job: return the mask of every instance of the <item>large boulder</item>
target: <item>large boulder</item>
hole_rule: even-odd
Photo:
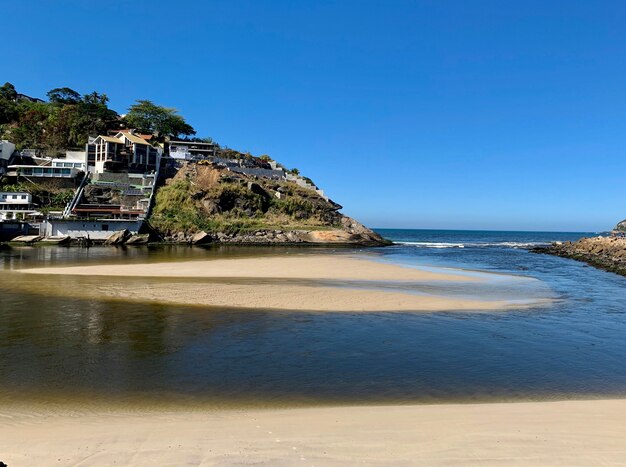
[[[126,242],[127,245],[143,245],[149,243],[149,239],[150,235],[148,234],[135,234],[130,237]]]
[[[191,243],[195,245],[208,243],[212,241],[212,237],[207,233],[203,231],[202,231],[195,233],[191,238]]]
[[[118,245],[123,244],[130,238],[132,234],[126,229],[112,233],[105,241],[104,244],[107,245]]]

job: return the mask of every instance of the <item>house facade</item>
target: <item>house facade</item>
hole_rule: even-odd
[[[210,142],[198,142],[179,140],[171,140],[167,143],[166,150],[171,158],[183,160],[205,159],[216,155],[217,144]]]
[[[58,167],[50,165],[46,166],[36,165],[19,165],[12,165],[8,166],[7,175],[13,177],[42,178],[51,178],[72,179],[77,177],[82,171],[76,168],[64,167]]]
[[[37,212],[36,206],[32,201],[32,196],[30,193],[22,192],[0,192],[0,221],[13,220],[19,219],[21,220],[25,219],[27,215]]]
[[[87,145],[86,151],[88,159],[93,155],[94,173],[117,172],[143,173],[147,172],[158,171],[161,154],[161,149],[153,146],[145,139],[129,131],[122,131],[113,136],[100,135]]]

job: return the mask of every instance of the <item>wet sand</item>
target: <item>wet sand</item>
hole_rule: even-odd
[[[180,304],[258,309],[325,311],[434,311],[457,310],[492,310],[523,306],[502,300],[488,300],[452,297],[375,289],[382,283],[483,282],[485,278],[460,271],[438,272],[394,265],[360,258],[338,255],[294,255],[258,258],[246,258],[143,264],[97,265],[24,269],[20,273],[89,277],[94,278],[170,278],[176,280],[169,283],[162,280],[140,284],[135,281],[108,283],[103,279],[92,286],[75,288],[76,293],[87,298],[104,298]],[[345,287],[345,281],[361,281],[361,288]],[[267,283],[241,283],[241,280],[263,280]],[[298,280],[308,281],[308,284],[293,284]],[[372,283],[371,288],[362,285],[368,282]],[[189,278],[188,282],[179,279]],[[317,284],[313,281],[324,281]]]
[[[45,413],[26,408],[0,409],[0,459],[12,467],[36,465],[228,465],[238,464],[275,465],[451,465],[623,465],[626,454],[626,400],[403,406],[340,407],[280,410],[165,411],[143,412],[106,411]]]
[[[305,254],[299,255],[289,255],[246,258],[220,259],[211,260],[136,264],[115,264],[23,269],[20,272],[32,274],[62,274],[96,276],[165,277],[228,278],[261,278],[349,280],[400,281],[479,281],[480,279],[461,271],[435,272],[385,263],[357,257],[325,254],[315,255]]]

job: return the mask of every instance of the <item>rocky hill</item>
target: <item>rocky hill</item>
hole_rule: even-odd
[[[378,245],[387,243],[382,237],[354,220],[340,213],[340,205],[324,197],[317,191],[280,177],[266,177],[237,172],[208,161],[182,163],[175,175],[170,178],[157,190],[155,202],[149,222],[164,241],[197,243],[208,242],[235,243],[328,243]]]

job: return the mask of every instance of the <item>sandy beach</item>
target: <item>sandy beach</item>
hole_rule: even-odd
[[[501,300],[487,300],[384,290],[375,288],[385,283],[468,283],[485,281],[483,277],[452,270],[440,272],[400,266],[361,258],[337,255],[294,255],[282,256],[139,264],[115,264],[23,269],[20,273],[56,276],[73,276],[77,280],[91,280],[88,287],[75,287],[76,294],[88,298],[101,298],[222,307],[288,310],[330,311],[433,311],[456,310],[494,310],[521,306]],[[359,281],[359,288],[351,287],[345,281]],[[62,289],[48,288],[45,293],[55,293]],[[149,281],[155,279],[172,278],[176,281]],[[129,278],[125,282],[114,278]]]
[[[142,412],[106,411],[43,413],[28,408],[0,410],[0,459],[10,466],[53,465],[296,465],[561,465],[566,466],[623,465],[626,458],[626,400],[402,406],[339,407],[280,410],[176,411]]]

